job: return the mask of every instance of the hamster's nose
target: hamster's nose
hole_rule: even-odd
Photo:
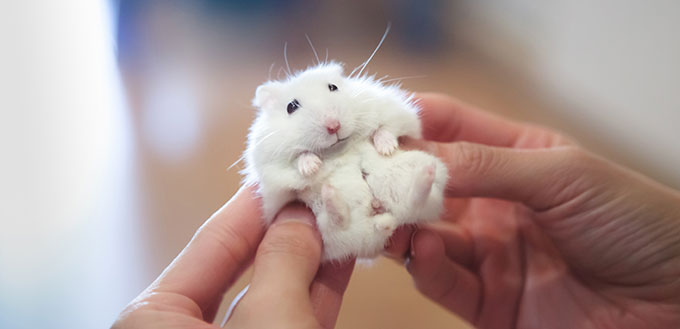
[[[328,132],[328,133],[332,135],[337,133],[340,128],[340,124],[338,120],[332,119],[334,120],[328,120],[325,122],[325,126]]]

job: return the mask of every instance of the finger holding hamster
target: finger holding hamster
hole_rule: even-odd
[[[421,108],[420,117],[422,124],[424,139],[439,142],[446,142],[465,141],[493,146],[519,148],[540,148],[574,144],[574,142],[562,135],[536,125],[512,121],[482,110],[449,96],[436,93],[417,93],[416,97]]]

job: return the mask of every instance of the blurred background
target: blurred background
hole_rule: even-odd
[[[0,2],[0,241],[0,328],[99,328],[109,326],[121,309],[160,273],[192,236],[201,223],[237,190],[240,165],[227,169],[241,154],[254,112],[249,103],[257,85],[271,77],[275,79],[284,63],[283,45],[287,42],[290,67],[303,70],[314,58],[304,34],[309,35],[320,55],[344,62],[350,69],[364,61],[375,48],[389,21],[393,28],[367,70],[403,80],[404,87],[414,91],[439,91],[508,117],[551,126],[575,137],[588,148],[642,172],[670,186],[680,189],[680,3],[672,0],[634,1],[422,0],[355,0],[335,1],[287,0],[99,1],[87,0],[53,1],[25,0]],[[373,265],[355,270],[338,323],[338,328],[468,328],[464,323],[418,295],[400,264],[380,259]],[[232,297],[246,284],[248,273],[226,296],[218,321]]]

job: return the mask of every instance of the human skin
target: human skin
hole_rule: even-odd
[[[408,147],[425,149],[440,157],[448,166],[450,178],[446,191],[446,212],[442,221],[435,224],[400,228],[392,238],[385,254],[404,261],[418,291],[479,328],[680,328],[680,193],[634,172],[591,154],[560,134],[544,128],[501,119],[446,96],[435,94],[420,94],[425,141],[405,141]]]
[[[340,264],[320,264],[322,242],[314,224],[314,217],[310,210],[298,203],[284,207],[266,232],[261,217],[260,204],[253,188],[244,187],[240,190],[198,230],[188,245],[154,282],[124,309],[112,327],[118,329],[145,328],[219,328],[213,322],[225,291],[229,289],[247,267],[253,263],[253,275],[249,290],[234,312],[226,327],[251,328],[331,328],[335,325],[343,294],[354,266],[353,260]]]

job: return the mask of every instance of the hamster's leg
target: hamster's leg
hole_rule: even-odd
[[[398,142],[397,138],[394,134],[380,126],[374,133],[372,137],[373,143],[376,149],[381,155],[385,156],[389,156],[393,154],[397,150],[398,146]]]
[[[424,206],[430,194],[435,178],[436,162],[432,161],[431,163],[420,168],[415,175],[413,181],[414,182],[411,191],[411,196],[410,200],[413,207],[420,207]]]
[[[302,176],[307,177],[311,176],[317,173],[323,161],[315,154],[311,152],[304,152],[299,156],[297,160],[298,170]]]
[[[440,160],[436,159],[434,160],[435,167],[432,188],[431,186],[431,191],[419,213],[419,220],[435,220],[439,219],[443,210],[443,204],[444,192],[448,179],[448,173],[445,165]]]
[[[279,190],[261,190],[262,202],[263,216],[265,220],[266,224],[270,224],[274,217],[283,206],[289,202],[295,200],[295,194],[289,191]]]
[[[324,184],[321,191],[322,201],[323,203],[331,223],[341,228],[345,228],[349,222],[349,210],[347,205],[339,197],[335,188],[328,184]]]
[[[397,220],[389,213],[384,213],[373,216],[373,219],[375,224],[375,228],[380,232],[385,233],[391,235],[394,230],[396,229],[397,225]]]

